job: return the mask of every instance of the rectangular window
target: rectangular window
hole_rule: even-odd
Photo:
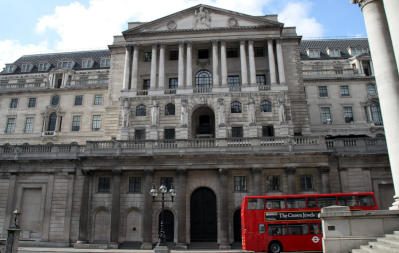
[[[335,197],[317,197],[317,204],[318,208],[321,208],[330,206],[337,205],[337,202]]]
[[[29,101],[28,108],[34,108],[36,105],[36,98],[30,98]]]
[[[151,62],[152,54],[151,52],[145,52],[144,55],[144,61],[147,62]]]
[[[264,52],[263,47],[254,47],[254,56],[256,57],[260,57],[264,56]]]
[[[289,230],[289,234],[292,235],[305,235],[309,234],[308,224],[306,223],[302,224],[288,224]]]
[[[110,179],[109,177],[101,178],[100,176],[98,186],[98,192],[110,192]]]
[[[10,108],[17,108],[18,104],[18,99],[11,99]]]
[[[241,127],[232,127],[232,137],[240,138],[243,137],[243,128]]]
[[[344,108],[344,113],[345,123],[351,124],[349,123],[354,123],[353,118],[353,116],[352,107],[344,107],[343,110]]]
[[[141,178],[139,177],[130,177],[129,180],[129,192],[141,192]]]
[[[356,196],[338,196],[338,205],[343,206],[355,207],[358,206],[357,200]]]
[[[226,50],[227,58],[234,58],[238,57],[238,49],[236,48],[227,48]]]
[[[262,126],[262,135],[263,137],[267,137],[274,136],[274,130],[273,126]]]
[[[147,79],[143,80],[143,90],[149,90],[150,88],[150,79]]]
[[[57,67],[72,69],[72,61],[67,61],[65,62],[58,62]]]
[[[322,97],[328,97],[328,95],[327,86],[320,86],[318,87],[319,89],[319,96]]]
[[[165,139],[175,139],[175,129],[165,129]]]
[[[73,116],[73,120],[72,131],[79,131],[80,127],[80,124],[81,116]]]
[[[313,176],[311,175],[302,175],[300,176],[301,188],[303,190],[307,190],[314,189],[313,182]]]
[[[24,72],[29,72],[30,68],[30,64],[22,64],[22,66],[21,71]]]
[[[266,209],[285,209],[285,202],[283,198],[279,199],[266,199]]]
[[[209,58],[209,54],[208,49],[198,49],[198,59],[207,59]]]
[[[280,177],[278,176],[267,176],[267,190],[270,191],[276,190],[280,190]]]
[[[25,86],[26,81],[25,80],[21,80],[19,81],[18,82],[18,88],[24,88]]]
[[[358,196],[360,206],[375,206],[374,200],[372,195],[366,195],[362,196]]]
[[[332,124],[330,109],[329,107],[322,107],[321,109],[322,123],[325,124]]]
[[[75,106],[77,106],[82,105],[83,99],[83,95],[77,95],[75,98]]]
[[[344,74],[343,69],[342,67],[334,67],[334,70],[335,74]]]
[[[178,87],[178,78],[170,78],[169,81],[169,89],[177,89]]]
[[[268,235],[272,236],[281,235],[287,235],[287,225],[285,224],[269,224],[268,227]]]
[[[341,96],[350,96],[349,90],[349,86],[340,86]]]
[[[48,67],[48,63],[40,63],[39,66],[39,71],[46,71]]]
[[[5,72],[8,73],[12,73],[14,70],[14,66],[12,65],[7,65],[5,69]]]
[[[330,49],[329,51],[330,57],[340,57],[340,50],[338,49]]]
[[[101,115],[94,115],[93,117],[92,130],[94,131],[98,131],[100,130],[101,122]]]
[[[92,66],[92,61],[90,60],[83,60],[82,65],[83,68],[91,68]]]
[[[266,85],[266,80],[265,75],[256,75],[256,77],[257,85],[261,86],[262,85]]]
[[[228,76],[228,85],[229,87],[240,86],[240,83],[239,76]]]
[[[310,234],[320,234],[319,229],[319,223],[312,223],[308,224],[310,225]]]
[[[247,189],[246,176],[235,176],[234,179],[234,191],[246,191]]]
[[[95,95],[94,104],[95,105],[102,105],[103,95]]]
[[[139,130],[135,130],[135,140],[145,140],[146,138],[146,131],[145,129],[141,129]]]
[[[289,209],[306,208],[306,202],[305,198],[287,198],[286,200],[288,210]]]
[[[172,50],[174,51],[170,51],[170,60],[178,60],[178,50]]]
[[[100,67],[110,67],[110,59],[101,59]]]
[[[32,117],[28,117],[30,118],[26,118],[25,133],[32,133],[33,129],[33,120],[34,118]]]
[[[264,209],[264,199],[259,198],[257,199],[248,199],[247,210],[259,210]]]
[[[261,234],[265,233],[265,224],[259,224],[259,234]]]
[[[309,50],[309,57],[314,58],[320,57],[320,55],[319,50]]]
[[[171,187],[171,186],[173,183],[173,177],[161,177],[161,185],[165,185],[166,186],[169,191]]]
[[[15,118],[10,118],[7,120],[7,124],[6,133],[13,133],[14,131],[15,122]]]

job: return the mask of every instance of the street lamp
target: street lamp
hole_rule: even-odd
[[[173,199],[176,194],[177,194],[173,186],[173,182],[169,191],[169,195],[171,196],[171,201],[168,201],[164,199],[164,194],[168,192],[168,190],[162,181],[162,185],[161,185],[159,190],[162,195],[162,200],[155,200],[155,198],[158,194],[158,192],[156,188],[154,182],[150,191],[150,193],[153,199],[153,203],[156,202],[160,202],[162,203],[161,222],[161,226],[160,231],[158,237],[158,242],[157,246],[167,246],[166,243],[166,235],[164,229],[164,202],[172,202],[173,204]]]
[[[17,224],[17,220],[21,213],[17,210],[19,209],[16,209],[13,213],[14,220],[14,224],[12,225],[16,228],[20,228],[19,227]]]

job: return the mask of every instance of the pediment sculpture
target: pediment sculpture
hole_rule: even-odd
[[[193,24],[193,28],[209,28],[210,26],[211,20],[211,16],[209,11],[208,10],[204,10],[204,7],[200,7],[198,11],[196,10],[195,9]]]

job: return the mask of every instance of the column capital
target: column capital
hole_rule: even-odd
[[[213,43],[217,43],[221,40],[217,39],[216,39],[209,40]]]
[[[247,39],[245,38],[240,38],[238,39],[240,43],[240,45],[245,45]]]
[[[177,44],[182,45],[184,45],[185,41],[177,41]]]
[[[227,41],[226,39],[221,39],[219,40],[221,44],[221,45],[225,46]]]
[[[122,173],[122,171],[120,170],[112,170],[112,174],[113,176],[117,176],[120,177]]]
[[[92,175],[92,171],[90,170],[83,170],[82,168],[81,173],[84,174],[82,175],[86,177],[87,176],[91,176]]]
[[[219,175],[222,176],[227,176],[228,172],[228,169],[219,169]]]
[[[124,45],[124,46],[127,51],[131,51],[132,47],[132,45],[131,44],[128,44]]]
[[[266,40],[268,44],[272,44],[274,40],[274,38],[266,38]]]
[[[339,167],[338,170],[341,171],[346,171],[349,169],[345,167]]]
[[[186,176],[187,172],[187,170],[185,169],[178,169],[176,172],[176,174],[179,176],[177,177]]]
[[[194,43],[193,42],[192,40],[187,40],[189,41],[184,41],[187,45],[187,46],[191,45],[190,46]]]
[[[320,166],[320,170],[322,174],[328,174],[331,168],[331,166]]]
[[[362,170],[370,170],[370,167],[363,167]]]
[[[17,176],[18,176],[19,172],[10,172],[10,175]]]
[[[148,177],[152,177],[153,175],[153,169],[145,169],[144,172],[145,176]]]
[[[139,47],[141,45],[139,43],[135,43],[130,45],[133,47]]]
[[[365,6],[370,3],[374,1],[378,1],[376,0],[350,0],[350,3],[354,4],[358,4],[358,5],[361,9],[362,11],[364,7]]]
[[[159,43],[155,42],[156,43],[151,43],[153,50],[155,48],[156,49]]]
[[[290,175],[294,175],[296,172],[296,167],[286,167],[285,169],[287,174]]]
[[[252,168],[252,171],[251,171],[254,176],[257,176],[262,174],[262,168]]]

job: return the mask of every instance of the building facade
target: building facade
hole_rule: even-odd
[[[380,209],[387,209],[391,204],[394,193],[374,72],[367,39],[327,40],[302,40],[293,27],[286,27],[278,21],[277,15],[252,16],[204,5],[199,5],[148,23],[132,22],[107,50],[23,56],[0,72],[0,113],[4,119],[0,124],[4,131],[0,138],[0,167],[1,177],[0,228],[5,232],[15,207],[21,210],[20,223],[23,243],[30,245],[51,245],[83,247],[95,247],[101,245],[114,248],[119,246],[149,248],[157,241],[161,204],[153,202],[149,193],[153,182],[157,188],[162,182],[169,187],[173,184],[178,193],[173,202],[166,203],[167,239],[179,248],[194,247],[197,242],[210,242],[221,248],[230,248],[234,242],[240,243],[240,210],[242,197],[250,195],[267,195],[350,192],[375,192]]]

